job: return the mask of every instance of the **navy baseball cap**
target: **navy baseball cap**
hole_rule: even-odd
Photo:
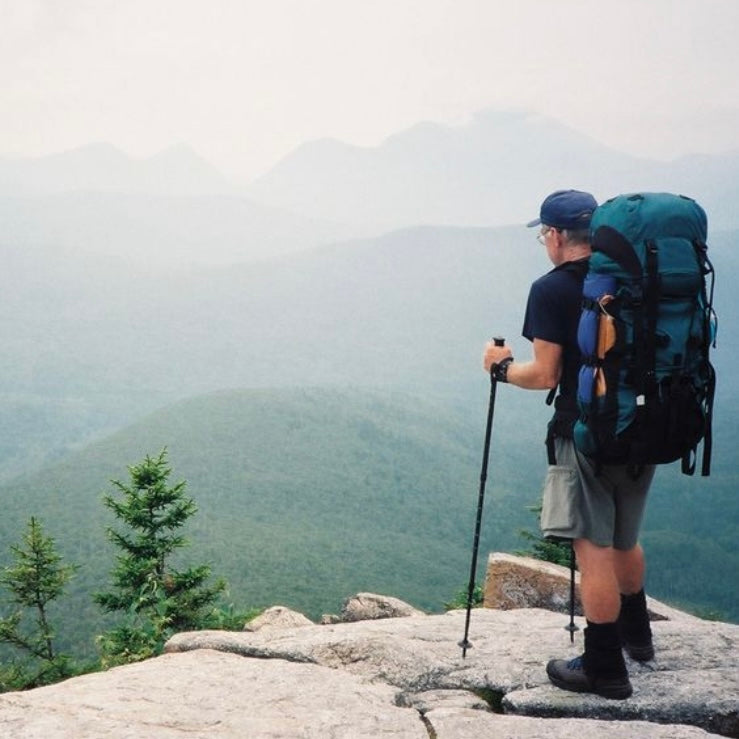
[[[542,224],[560,229],[583,229],[589,227],[592,214],[597,206],[597,202],[591,194],[576,190],[559,190],[549,195],[542,203],[539,217],[527,223],[527,227],[537,226]]]

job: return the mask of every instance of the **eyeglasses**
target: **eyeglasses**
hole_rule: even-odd
[[[546,245],[546,237],[550,231],[560,232],[563,230],[553,226],[545,226],[537,235],[537,239],[541,245]]]
[[[549,232],[554,228],[550,226],[542,229],[537,235],[537,239],[541,245],[546,245],[546,237]]]

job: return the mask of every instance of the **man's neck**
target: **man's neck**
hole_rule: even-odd
[[[587,258],[591,256],[591,247],[586,244],[578,244],[576,245],[569,245],[563,248],[560,253],[561,259],[561,263],[569,262]]]

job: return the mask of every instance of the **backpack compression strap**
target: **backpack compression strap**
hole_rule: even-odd
[[[704,402],[705,422],[705,429],[703,443],[702,476],[709,476],[712,450],[712,423],[716,381],[715,371],[709,359],[710,347],[716,348],[716,317],[713,307],[713,302],[715,282],[715,272],[712,264],[707,255],[707,245],[696,239],[693,243],[699,268],[704,278],[702,290],[702,300],[705,307],[704,342],[703,350],[704,354],[705,370],[707,374],[706,391]],[[683,459],[683,473],[691,474],[685,470],[690,468],[689,460]],[[706,289],[707,277],[710,276],[710,290]],[[711,325],[712,321],[714,327],[712,331]]]
[[[707,394],[705,405],[706,419],[706,424],[703,442],[702,476],[710,476],[710,467],[712,447],[712,427],[713,405],[714,401],[716,380],[715,371],[712,365],[708,361],[707,366],[708,375]]]

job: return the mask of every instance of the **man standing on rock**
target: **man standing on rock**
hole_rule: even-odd
[[[541,527],[546,537],[572,539],[581,577],[581,594],[587,625],[584,633],[585,649],[581,656],[571,660],[550,660],[546,671],[552,683],[565,690],[594,693],[608,698],[623,699],[633,694],[621,647],[636,661],[652,660],[654,652],[643,587],[645,568],[644,555],[637,538],[654,467],[647,467],[635,481],[625,466],[604,465],[596,472],[594,463],[575,449],[571,433],[578,414],[576,399],[577,377],[580,364],[577,330],[581,309],[582,287],[590,254],[590,220],[597,203],[591,194],[574,190],[560,190],[549,195],[542,203],[539,217],[526,225],[541,227],[537,236],[554,268],[531,285],[521,334],[533,344],[533,359],[514,363],[510,346],[485,345],[483,367],[498,382],[509,383],[525,389],[559,389],[547,437],[549,465],[544,487]]]

